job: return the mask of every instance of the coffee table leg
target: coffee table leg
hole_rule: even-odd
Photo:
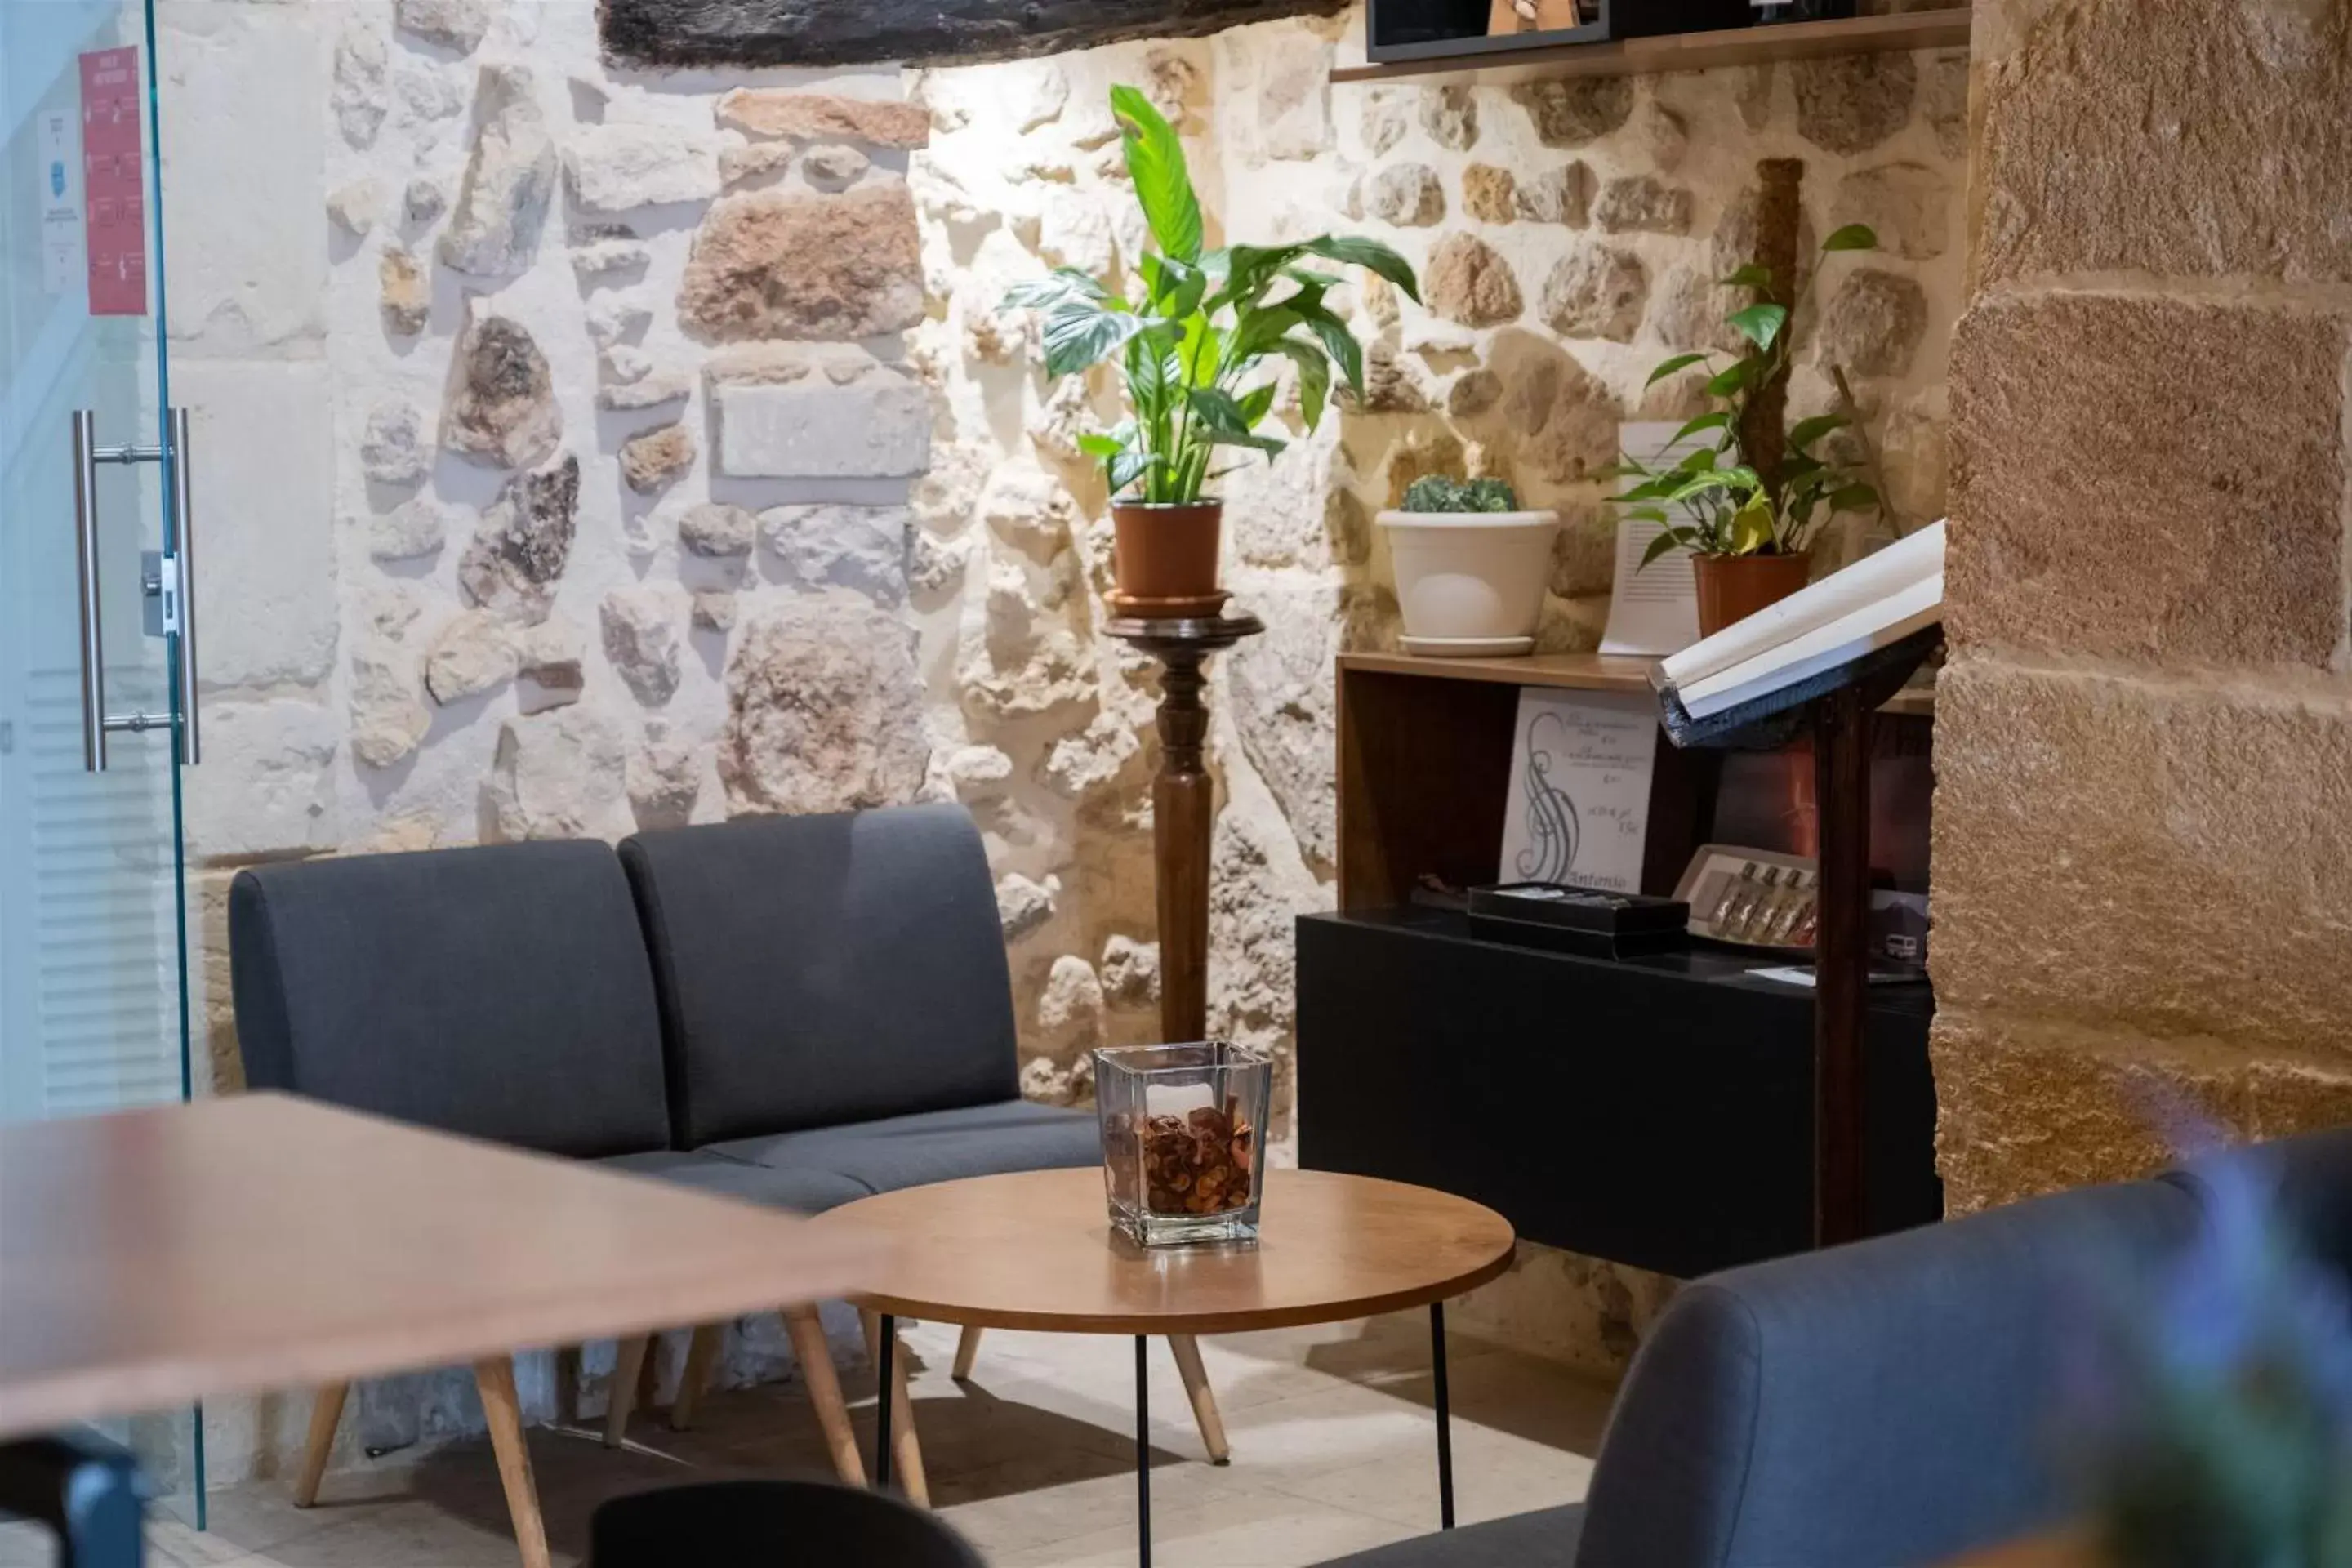
[[[896,1346],[895,1316],[886,1313],[880,1315],[876,1359],[877,1378],[877,1449],[874,1468],[876,1490],[888,1490],[891,1481],[893,1392],[895,1388],[893,1358]]]
[[[1151,1561],[1148,1373],[1148,1337],[1139,1334],[1135,1339],[1139,1534],[1139,1562],[1141,1568],[1149,1568]]]
[[[1452,1458],[1446,1343],[1444,1303],[1438,1300],[1431,1305],[1434,1404],[1442,1529],[1452,1530],[1455,1524]]]

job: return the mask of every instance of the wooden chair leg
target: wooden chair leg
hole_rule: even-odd
[[[1230,1462],[1230,1448],[1212,1387],[1206,1374],[1196,1338],[1190,1335],[1171,1335],[1168,1340],[1193,1411],[1202,1439],[1213,1464],[1223,1465]]]
[[[524,1568],[552,1568],[539,1506],[510,1359],[502,1357],[479,1361],[473,1367]]]
[[[725,1324],[705,1324],[694,1328],[677,1394],[670,1408],[668,1425],[674,1431],[690,1430],[698,1399],[707,1390],[723,1342]]]
[[[300,1469],[291,1498],[295,1507],[307,1509],[314,1505],[324,1475],[349,1388],[348,1383],[336,1383],[320,1386],[314,1394]]]
[[[638,1384],[646,1365],[652,1336],[641,1335],[623,1339],[617,1343],[615,1365],[611,1379],[603,1444],[609,1448],[620,1447],[624,1440],[627,1422],[638,1394]]]
[[[849,1416],[829,1347],[814,1310],[806,1306],[784,1309],[783,1323],[803,1372],[813,1405],[839,1479],[851,1486],[863,1487],[867,1483],[862,1455]]]
[[[959,1383],[969,1381],[973,1372],[983,1330],[975,1326],[966,1326],[961,1331],[952,1367],[951,1377]]]

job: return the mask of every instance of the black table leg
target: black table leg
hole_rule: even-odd
[[[1454,1529],[1455,1521],[1451,1442],[1447,1360],[1444,1302],[1438,1301],[1431,1304],[1434,1404],[1442,1529]]]
[[[877,1452],[874,1468],[876,1490],[887,1490],[891,1485],[892,1423],[894,1391],[895,1316],[886,1313],[879,1316],[877,1358]]]
[[[1150,1568],[1151,1558],[1151,1526],[1150,1522],[1149,1416],[1147,1336],[1135,1336],[1139,1543],[1139,1568]]]
[[[135,1458],[126,1450],[89,1434],[0,1443],[0,1511],[40,1521],[56,1534],[58,1568],[140,1568],[143,1562],[143,1483]]]

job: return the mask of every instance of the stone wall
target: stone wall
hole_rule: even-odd
[[[2346,637],[2347,346],[2352,348],[2352,8],[2323,0],[1984,0],[1978,5],[1974,297],[1953,342],[1951,663],[1940,689],[1935,841],[1941,1163],[1955,1209],[2146,1170],[2164,1158],[2159,1127],[2190,1108],[2249,1137],[2271,1136],[2352,1116],[2342,940],[2352,911],[2345,761],[2352,721]]]
[[[1802,159],[1807,233],[1861,217],[1881,229],[1885,254],[1839,262],[1801,324],[1852,370],[1906,521],[1941,509],[1944,339],[1959,301],[1964,60],[1909,55],[1697,76],[1495,89],[1333,87],[1330,68],[1360,49],[1361,11],[1026,61],[909,73],[641,72],[601,60],[591,7],[520,0],[368,0],[326,8],[163,0],[165,142],[176,399],[196,406],[205,497],[207,763],[189,779],[203,1026],[217,1087],[238,1083],[222,906],[236,868],[263,859],[572,836],[926,797],[965,802],[985,829],[1015,982],[1026,1090],[1060,1102],[1084,1098],[1087,1047],[1154,1037],[1158,975],[1149,854],[1151,667],[1099,634],[1108,499],[1072,439],[1115,412],[1108,383],[1044,384],[1027,323],[994,309],[1006,284],[1048,265],[1123,266],[1142,241],[1104,98],[1115,80],[1143,85],[1182,126],[1209,209],[1232,238],[1376,232],[1423,268],[1426,308],[1381,287],[1342,297],[1371,348],[1369,396],[1229,481],[1229,583],[1271,629],[1216,667],[1212,1026],[1276,1054],[1282,1120],[1291,1105],[1291,919],[1333,896],[1332,655],[1393,637],[1394,601],[1371,517],[1415,474],[1448,463],[1506,475],[1571,518],[1546,600],[1545,647],[1596,642],[1611,574],[1601,482],[1620,417],[1685,413],[1686,387],[1643,395],[1649,365],[1719,331],[1712,278],[1747,258],[1759,158]],[[1576,1360],[1619,1364],[1664,1282],[1548,1254],[1465,1320]],[[466,1397],[445,1379],[373,1394],[376,1439],[465,1424]],[[214,1411],[218,1475],[265,1463],[295,1426],[275,1405]],[[1827,401],[1823,370],[1808,360],[1794,386],[1801,413]],[[738,1356],[736,1376],[780,1364],[768,1335]]]

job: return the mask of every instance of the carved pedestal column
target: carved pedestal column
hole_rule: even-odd
[[[1160,963],[1162,1037],[1172,1043],[1206,1038],[1209,882],[1213,786],[1203,760],[1209,717],[1202,697],[1205,657],[1265,630],[1256,617],[1244,614],[1208,619],[1162,620],[1118,619],[1108,623],[1108,633],[1154,657],[1162,664],[1161,700],[1157,721],[1163,755],[1153,790],[1155,857]]]

